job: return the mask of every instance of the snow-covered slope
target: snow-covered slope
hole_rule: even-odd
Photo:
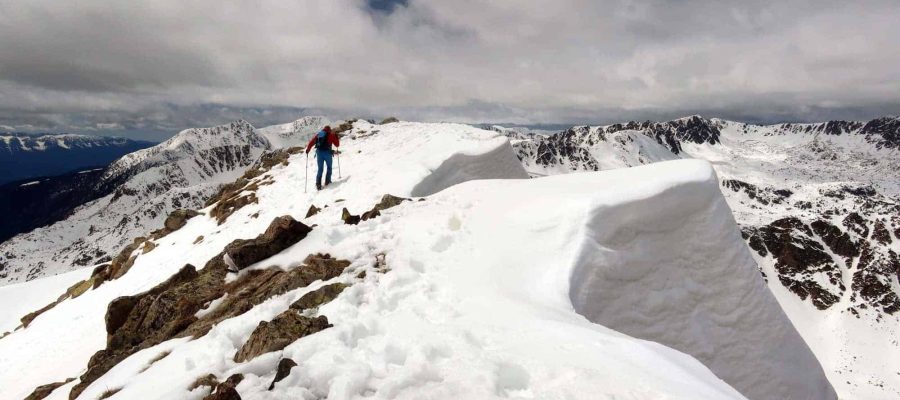
[[[14,367],[0,369],[0,398],[21,398],[43,383],[61,382],[47,399],[90,399],[112,394],[113,399],[201,399],[212,390],[246,399],[328,398],[518,398],[723,399],[744,397],[730,383],[756,398],[834,398],[820,368],[756,276],[753,264],[723,201],[710,165],[697,161],[680,161],[612,172],[526,179],[507,140],[495,133],[462,125],[398,123],[377,127],[359,121],[343,142],[340,177],[325,191],[304,190],[306,156],[297,153],[254,174],[232,193],[257,198],[220,220],[212,217],[227,195],[175,231],[134,252],[135,262],[124,274],[59,303],[0,340],[0,364]],[[353,220],[387,194],[413,196],[423,196]],[[284,214],[313,228],[284,243]],[[300,338],[285,335],[285,321],[310,325]],[[602,296],[622,314],[610,319],[595,296]],[[700,232],[716,239],[700,244],[684,233]],[[315,275],[316,265],[341,265],[331,274]],[[194,327],[222,313],[229,316],[204,329]],[[463,161],[477,167],[460,174],[449,168]],[[646,202],[661,202],[667,206],[635,214]],[[248,353],[268,339],[279,343],[266,351]],[[314,274],[300,285],[282,278]],[[207,266],[193,276],[185,265]],[[253,253],[234,252],[252,243]],[[225,265],[242,271],[224,274]],[[268,296],[246,303],[263,291]],[[257,236],[253,242],[232,242]],[[634,308],[621,307],[630,298]],[[646,221],[666,221],[651,227]]]
[[[272,148],[286,148],[298,146],[305,146],[307,142],[313,135],[331,122],[327,118],[319,116],[307,116],[290,123],[275,125],[257,129],[257,133],[267,138],[270,143]]]
[[[90,189],[95,199],[74,210],[66,219],[14,237],[0,244],[0,284],[21,281],[54,274],[107,261],[125,244],[162,226],[163,220],[172,210],[198,208],[224,184],[237,178],[265,152],[303,144],[318,130],[328,122],[325,118],[309,116],[290,123],[257,129],[242,120],[217,127],[185,130],[159,145],[123,156],[105,169],[100,180]]]
[[[233,181],[269,147],[267,140],[254,132],[253,127],[245,121],[239,121],[213,128],[189,129],[156,146],[125,155],[106,168],[93,190],[104,195],[78,208],[66,219],[12,238],[0,244],[0,282],[9,283],[63,272],[108,260],[125,244],[160,227],[166,216],[175,209],[200,207],[223,183]]]
[[[866,123],[836,121],[819,124],[788,124],[760,126],[694,116],[664,123],[631,123],[597,127],[576,127],[550,137],[525,140],[516,145],[520,158],[533,175],[634,166],[672,158],[701,158],[711,162],[719,174],[721,188],[768,285],[826,369],[839,392],[845,398],[886,399],[900,397],[900,346],[896,341],[900,312],[900,181],[895,173],[900,167],[899,141],[900,118],[881,118]],[[622,146],[618,134],[643,138],[630,147]]]
[[[125,154],[154,145],[154,143],[123,138],[93,136],[70,134],[46,134],[42,135],[18,133],[0,133],[0,184],[28,178],[58,175],[87,167],[104,166]]]

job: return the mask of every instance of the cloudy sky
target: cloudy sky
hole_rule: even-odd
[[[900,2],[895,0],[861,1],[802,0],[786,1],[669,0],[665,1],[364,0],[192,1],[0,0],[0,131],[81,131],[160,139],[184,127],[216,125],[241,116],[257,126],[293,120],[304,114],[326,114],[333,117],[380,117],[395,115],[405,119],[538,124],[606,123],[634,119],[664,119],[697,113],[752,122],[863,119],[900,112]]]

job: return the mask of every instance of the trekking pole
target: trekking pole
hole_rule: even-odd
[[[340,160],[340,156],[341,152],[339,150],[337,153],[337,157],[338,171],[339,179],[341,179],[341,175]]]
[[[308,151],[305,156],[305,169],[306,171],[304,181],[304,193],[307,193],[308,181]]]

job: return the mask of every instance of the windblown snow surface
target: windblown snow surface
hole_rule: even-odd
[[[183,228],[157,240],[154,250],[140,254],[127,274],[56,306],[0,341],[0,399],[22,399],[37,386],[81,375],[91,355],[106,345],[104,317],[108,303],[116,297],[145,291],[168,278],[185,264],[202,265],[234,239],[256,237],[276,217],[288,214],[314,228],[308,237],[284,251],[245,270],[275,266],[293,269],[309,254],[323,251],[352,262],[343,275],[271,298],[239,316],[223,321],[197,340],[173,339],[131,355],[89,386],[78,399],[95,399],[108,390],[116,390],[111,399],[202,399],[209,388],[187,389],[197,378],[211,373],[222,379],[238,372],[246,377],[236,387],[242,399],[420,399],[558,398],[601,399],[826,399],[836,398],[820,367],[763,284],[718,188],[716,175],[707,162],[686,160],[613,171],[528,179],[526,174],[505,137],[463,125],[402,123],[377,126],[359,122],[343,142],[336,182],[325,191],[303,190],[309,161],[300,153],[266,173],[274,182],[257,189],[258,202],[239,209],[221,225],[207,216],[192,217]],[[316,311],[335,326],[243,363],[231,359],[260,321],[271,320],[304,294],[334,281],[353,285]],[[417,197],[355,226],[339,220],[342,206],[355,213],[369,209],[384,193]],[[290,357],[299,363],[286,378],[267,391],[281,357]],[[7,304],[22,288],[43,283],[37,280],[0,291],[0,304]],[[66,399],[78,379],[53,391],[49,399]],[[304,220],[310,204],[328,208]],[[463,164],[474,166],[457,175],[448,171]],[[378,254],[384,254],[385,269],[376,268]],[[36,310],[45,303],[27,299]]]
[[[799,227],[750,251],[769,288],[819,360],[842,399],[900,399],[900,346],[898,342],[900,279],[897,257],[900,250],[900,183],[897,173],[900,163],[896,134],[900,118],[880,118],[867,123],[839,121],[816,124],[786,124],[762,126],[694,116],[672,121],[575,127],[551,136],[509,135],[529,173],[534,176],[629,167],[685,158],[709,160],[717,172],[724,196],[743,232],[778,231],[779,221],[796,221]],[[810,231],[809,225],[835,226],[833,235],[851,246],[839,249],[826,233]],[[882,136],[866,134],[864,127],[886,126]],[[770,242],[784,243],[786,251],[776,249]],[[792,263],[800,267],[784,268]],[[760,239],[747,235],[749,241]]]

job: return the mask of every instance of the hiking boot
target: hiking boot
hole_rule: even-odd
[[[317,190],[321,190],[323,186],[321,184],[317,183],[316,186]]]

